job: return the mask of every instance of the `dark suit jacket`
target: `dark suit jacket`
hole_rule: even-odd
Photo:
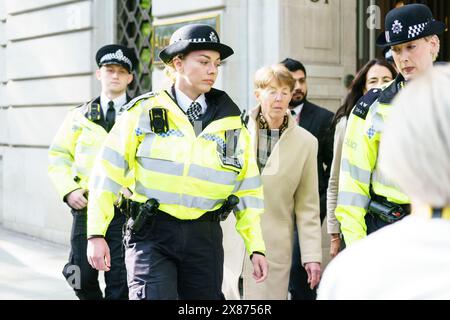
[[[326,217],[326,194],[333,155],[333,138],[334,134],[330,130],[331,123],[334,115],[333,113],[306,100],[305,101],[300,116],[300,121],[299,125],[311,133],[317,138],[319,143],[318,158],[318,173],[319,183],[320,205],[320,210],[321,222]]]

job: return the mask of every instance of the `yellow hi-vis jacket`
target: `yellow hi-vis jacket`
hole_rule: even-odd
[[[97,98],[73,109],[69,112],[59,129],[49,149],[48,155],[49,161],[48,172],[50,178],[62,199],[68,194],[73,191],[80,188],[87,189],[88,187],[89,176],[93,166],[95,158],[101,147],[108,133],[101,125],[92,121],[86,117],[90,109],[92,103],[100,103],[100,99]]]
[[[133,170],[134,177],[133,200],[143,203],[150,198],[156,198],[160,204],[159,209],[179,219],[186,220],[197,219],[208,211],[218,209],[229,195],[233,194],[239,197],[240,201],[235,212],[237,220],[236,228],[242,237],[249,253],[256,251],[266,252],[260,228],[260,215],[264,208],[262,183],[252,147],[250,134],[241,121],[239,109],[224,92],[213,89],[206,96],[207,100],[212,99],[222,116],[216,117],[197,137],[187,117],[166,91],[155,94],[149,93],[141,96],[130,102],[128,110],[119,120],[107,138],[96,161],[89,186],[90,193],[88,207],[88,236],[104,235],[113,216],[113,203],[128,171]],[[166,110],[168,125],[166,132],[155,133],[150,122],[150,111],[153,107]]]
[[[403,78],[399,76],[383,89],[372,89],[358,101],[349,118],[343,145],[339,182],[338,203],[335,214],[340,223],[346,244],[349,245],[367,235],[367,227],[365,223],[365,218],[370,200],[370,185],[375,194],[384,197],[389,201],[399,204],[405,204],[410,202],[407,196],[392,182],[387,177],[382,175],[377,164],[379,143],[385,121],[389,116],[392,107],[390,103],[403,84]]]

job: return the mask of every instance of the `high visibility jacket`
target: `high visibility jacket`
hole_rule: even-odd
[[[88,187],[89,176],[93,166],[95,157],[99,151],[108,133],[101,125],[87,118],[88,112],[92,103],[101,103],[98,98],[75,108],[70,111],[58,131],[49,149],[48,155],[49,159],[48,173],[59,194],[62,199],[72,191],[80,188],[87,189]]]
[[[107,227],[113,216],[113,201],[128,171],[133,170],[134,176],[134,200],[142,203],[151,198],[156,198],[160,204],[159,209],[179,219],[186,220],[197,219],[208,211],[218,209],[230,194],[238,196],[240,201],[235,212],[237,220],[236,228],[244,240],[249,253],[256,251],[264,252],[265,248],[260,227],[260,216],[264,206],[262,185],[249,134],[240,117],[240,110],[224,92],[214,89],[206,95],[207,101],[214,101],[218,114],[197,137],[187,117],[166,91],[155,94],[149,93],[141,96],[130,102],[128,110],[119,120],[107,138],[96,161],[89,187],[90,191],[88,209],[88,235],[105,235]],[[168,127],[165,132],[155,133],[150,122],[150,110],[154,108],[160,108],[166,111]]]
[[[375,194],[384,197],[389,201],[399,204],[405,204],[410,202],[407,196],[399,190],[397,186],[381,173],[377,165],[378,151],[379,144],[385,122],[391,111],[391,101],[403,85],[404,81],[400,75],[384,89],[373,89],[360,99],[349,118],[343,145],[339,183],[338,203],[335,214],[340,223],[346,244],[350,244],[365,237],[367,233],[367,227],[364,219],[371,199],[370,192],[370,187]]]

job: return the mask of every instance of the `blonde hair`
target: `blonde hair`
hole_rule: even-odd
[[[400,187],[413,201],[435,207],[444,207],[450,205],[450,95],[447,90],[450,86],[450,66],[439,66],[433,68],[422,76],[412,81],[396,98],[393,103],[392,112],[387,122],[380,144],[379,155],[380,153],[379,165],[384,174],[397,183]]]
[[[284,65],[280,64],[275,64],[275,65],[263,67],[256,71],[254,78],[254,85],[255,89],[266,89],[269,85],[272,80],[275,80],[279,86],[287,85],[293,92],[295,85],[295,80],[290,72]]]
[[[178,54],[167,63],[165,64],[164,73],[167,78],[173,83],[175,82],[176,76],[176,71],[173,61],[176,58],[178,58],[182,60],[185,58],[184,54]]]
[[[437,48],[436,52],[432,53],[432,58],[433,62],[435,62],[439,54],[440,48],[440,40],[438,36],[436,35],[432,35],[424,37],[425,41],[429,42],[431,39],[435,37],[437,42]]]

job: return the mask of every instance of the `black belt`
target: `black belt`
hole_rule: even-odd
[[[163,211],[157,209],[155,216],[154,215],[155,220],[166,221],[187,222],[200,221],[204,221],[219,222],[220,220],[219,216],[217,211],[210,211],[206,212],[201,216],[195,219],[180,219],[173,216]],[[121,208],[128,207],[128,209],[125,209],[125,215],[135,220],[139,212],[140,207],[143,203],[132,201],[128,199],[126,204]]]
[[[195,219],[180,219],[173,216],[163,211],[159,210],[157,210],[157,214],[154,216],[155,220],[165,221],[184,222],[206,221],[213,222],[220,222],[219,215],[214,212],[215,211],[206,212],[201,216]]]

